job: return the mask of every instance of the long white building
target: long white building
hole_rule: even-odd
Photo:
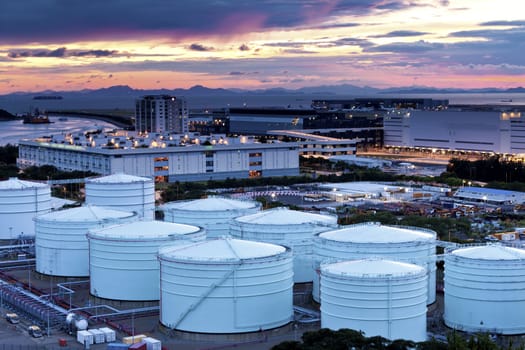
[[[259,143],[248,137],[230,138],[223,135],[191,137],[184,135],[150,134],[144,137],[132,132],[111,133],[54,135],[32,140],[20,140],[17,163],[20,168],[34,166],[51,165],[65,171],[91,171],[104,175],[119,173],[155,178],[156,181],[168,182],[183,181],[202,181],[214,179],[284,176],[294,176],[299,174],[299,158],[300,144],[295,142]]]
[[[525,153],[525,114],[519,111],[510,112],[495,110],[458,110],[397,110],[389,112],[384,118],[384,145],[389,147],[434,148],[438,149],[502,153],[503,154],[518,154]]]

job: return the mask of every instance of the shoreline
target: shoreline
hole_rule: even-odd
[[[131,128],[134,128],[133,122],[131,118],[119,116],[103,114],[78,111],[50,111],[47,113],[51,116],[68,116],[86,119],[92,119],[99,120],[115,125],[116,127],[128,130]]]

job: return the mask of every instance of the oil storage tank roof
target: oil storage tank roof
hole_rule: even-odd
[[[212,196],[207,198],[187,201],[180,201],[167,203],[163,206],[168,209],[188,210],[201,211],[223,211],[232,210],[247,209],[255,207],[258,205],[258,202],[242,200],[238,200],[215,196]]]
[[[117,174],[87,179],[87,182],[98,183],[122,183],[141,182],[152,181],[152,180],[148,178],[135,176],[122,173],[117,173]]]
[[[394,276],[404,276],[409,275],[424,274],[426,273],[426,269],[420,266],[401,262],[383,259],[364,259],[360,260],[353,260],[330,264],[322,266],[323,271],[331,274],[352,277],[362,277],[366,278]]]
[[[267,210],[257,213],[240,217],[235,219],[236,221],[245,223],[267,225],[297,225],[309,223],[326,224],[336,224],[338,219],[334,216],[310,213],[299,211],[291,210],[287,208],[280,207],[278,208]]]
[[[500,245],[488,245],[484,246],[478,246],[459,249],[452,252],[453,255],[460,257],[472,259],[489,260],[525,260],[525,250],[508,247]]]
[[[93,238],[108,239],[117,239],[121,238],[128,239],[135,239],[139,240],[146,239],[163,238],[175,235],[185,235],[199,232],[201,228],[196,226],[159,221],[136,221],[134,222],[113,226],[91,231],[89,233],[89,237]]]
[[[130,217],[136,214],[130,212],[90,205],[86,205],[86,206],[64,210],[60,210],[51,212],[37,217],[37,220],[68,222],[95,221],[102,221],[106,219],[124,218]]]
[[[429,241],[435,239],[436,235],[434,231],[413,227],[406,227],[386,226],[379,223],[367,223],[363,224],[358,224],[336,230],[319,233],[319,237],[324,239],[341,242],[368,243],[395,243],[402,242],[425,241]]]
[[[48,185],[44,183],[40,183],[36,182],[20,180],[17,178],[8,178],[10,179],[4,181],[0,181],[0,190],[7,190],[26,189],[40,187],[47,187]]]
[[[277,255],[286,252],[286,248],[275,244],[251,241],[235,239],[229,238],[222,238],[205,241],[187,245],[182,245],[171,247],[164,247],[159,250],[159,254],[169,260],[207,261],[235,261],[253,259],[267,257]]]

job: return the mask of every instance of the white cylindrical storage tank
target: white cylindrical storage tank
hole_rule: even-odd
[[[455,250],[445,256],[444,299],[444,320],[446,325],[457,330],[472,332],[487,332],[499,334],[520,334],[525,333],[525,250],[497,245],[488,245],[486,246],[472,246]]]
[[[17,238],[21,236],[32,237],[35,235],[35,226],[33,220],[34,217],[51,211],[51,192],[48,184],[20,180],[16,178],[11,178],[4,181],[0,181],[0,240],[8,240]]]
[[[314,263],[313,268],[316,273],[313,283],[313,299],[321,303],[319,292],[319,264],[344,260],[355,260],[370,257],[377,257],[417,264],[425,268],[428,273],[428,304],[435,302],[436,294],[436,233],[431,230],[413,227],[389,226],[371,222],[345,226],[341,229],[319,233],[314,237]]]
[[[86,179],[85,188],[86,195],[85,202],[89,204],[110,207],[121,210],[137,212],[139,216],[145,220],[153,220],[155,216],[155,188],[153,179],[123,174],[115,174],[106,176]]]
[[[236,218],[232,222],[230,230],[232,236],[243,239],[273,243],[291,247],[294,257],[294,282],[299,283],[308,282],[312,282],[314,275],[312,270],[313,254],[313,239],[315,234],[321,232],[338,228],[336,216],[317,214],[293,210],[284,207],[280,207],[253,214]]]
[[[196,224],[206,229],[208,238],[219,237],[230,234],[230,223],[233,218],[247,215],[255,213],[261,210],[261,204],[257,201],[233,199],[229,198],[215,196],[211,196],[203,199],[169,202],[162,206],[164,214],[164,221],[191,224]]]
[[[248,241],[229,238],[220,238],[194,244],[175,247],[162,247],[159,252],[161,271],[161,302],[160,322],[167,327],[183,331],[203,333],[244,333],[270,329],[287,324],[293,319],[293,261],[290,249],[269,243]]]
[[[89,276],[89,252],[88,241],[86,236],[89,230],[136,220],[138,215],[133,212],[128,212],[90,205],[81,207],[56,211],[35,217],[36,238],[35,236],[36,271],[45,274],[57,276],[78,277]]]
[[[90,289],[91,294],[97,297],[109,299],[136,301],[159,300],[159,264],[157,257],[159,247],[166,244],[178,245],[192,241],[200,241],[205,239],[205,231],[201,228],[196,226],[158,221],[137,221],[130,223],[94,230],[90,230],[88,234],[89,245]]]
[[[364,259],[321,265],[321,327],[335,330],[346,328],[363,331],[367,337],[380,336],[391,340],[404,339],[419,342],[426,340],[426,322],[427,276],[426,269],[420,266],[396,261],[380,259]]]

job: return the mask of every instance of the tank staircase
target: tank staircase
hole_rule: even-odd
[[[179,318],[174,324],[170,325],[171,328],[176,329],[181,322],[194,310],[199,307],[214,290],[219,287],[231,277],[238,269],[242,264],[242,260],[237,254],[233,248],[230,244],[228,240],[226,240],[231,251],[235,256],[238,259],[236,264],[232,264],[232,268],[228,271],[216,282],[212,283],[206,291],[202,294],[196,302],[192,304],[181,314]]]
[[[294,312],[294,318],[296,322],[301,323],[312,323],[320,321],[320,312],[316,310],[309,309],[295,305],[293,306]]]

